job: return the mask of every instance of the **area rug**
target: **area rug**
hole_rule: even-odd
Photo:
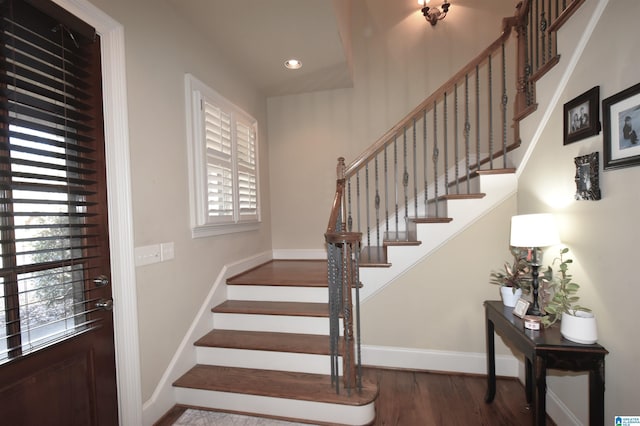
[[[305,424],[253,417],[226,413],[206,411],[202,410],[188,409],[181,416],[173,425],[176,426],[309,426],[309,424]]]

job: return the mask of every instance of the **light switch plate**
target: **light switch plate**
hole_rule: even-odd
[[[172,242],[167,242],[169,243],[164,243],[160,244],[161,252],[161,261],[165,261],[170,260],[174,258],[174,243]]]
[[[135,262],[136,266],[141,266],[159,262],[161,261],[161,250],[159,244],[154,245],[135,247]]]

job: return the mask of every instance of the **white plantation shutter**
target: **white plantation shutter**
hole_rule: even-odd
[[[257,121],[201,82],[188,74],[185,78],[188,122],[192,124],[189,130],[190,165],[191,171],[190,184],[192,207],[192,236],[198,237],[257,229],[260,218],[259,198],[257,133]]]
[[[249,123],[245,123],[239,120],[236,124],[238,183],[239,212],[240,220],[249,220],[257,218],[258,199],[257,196],[257,174],[256,151],[256,133],[253,125]]]
[[[233,162],[231,128],[231,117],[219,108],[204,100],[203,107],[205,126],[206,161],[207,167],[207,216],[211,218],[222,217],[233,218],[234,211],[233,192]]]

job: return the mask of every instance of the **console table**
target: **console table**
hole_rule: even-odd
[[[589,425],[604,425],[605,355],[609,352],[600,344],[578,344],[562,338],[558,324],[539,330],[524,329],[524,321],[512,314],[513,308],[504,306],[501,301],[485,301],[488,388],[485,398],[486,403],[491,403],[495,397],[496,389],[494,330],[525,355],[525,389],[527,404],[533,402],[534,425],[546,425],[546,368],[570,371],[589,371]]]

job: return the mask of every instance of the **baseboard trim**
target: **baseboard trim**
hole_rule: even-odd
[[[362,345],[362,365],[388,368],[394,368],[425,371],[432,371],[471,374],[486,374],[486,353],[462,352],[433,350]],[[518,359],[511,355],[496,355],[496,374],[500,376],[513,377],[518,377]]]
[[[362,362],[364,366],[422,371],[430,371],[448,373],[471,374],[486,375],[486,353],[481,353],[431,350],[380,346],[362,345]],[[580,421],[553,391],[548,389],[546,405],[548,415],[557,425],[578,426],[584,426]],[[512,355],[496,355],[496,375],[504,377],[516,377],[524,384],[524,361]]]
[[[211,308],[216,304],[226,300],[226,279],[241,272],[271,260],[273,256],[271,251],[266,251],[225,266],[221,270],[213,284],[209,293],[205,299],[167,368],[152,395],[143,405],[142,409],[143,425],[151,425],[165,414],[176,402],[176,397],[172,385],[175,380],[196,364],[196,352],[193,345],[196,340],[206,333],[211,330],[212,319]]]
[[[304,260],[327,259],[327,253],[325,249],[274,249],[273,252],[273,259],[285,259]]]
[[[551,389],[547,386],[546,410],[548,415],[557,425],[576,426],[583,426],[583,424],[577,417]],[[523,385],[525,381],[525,371],[524,360],[519,360],[518,370],[519,370],[518,378]]]

